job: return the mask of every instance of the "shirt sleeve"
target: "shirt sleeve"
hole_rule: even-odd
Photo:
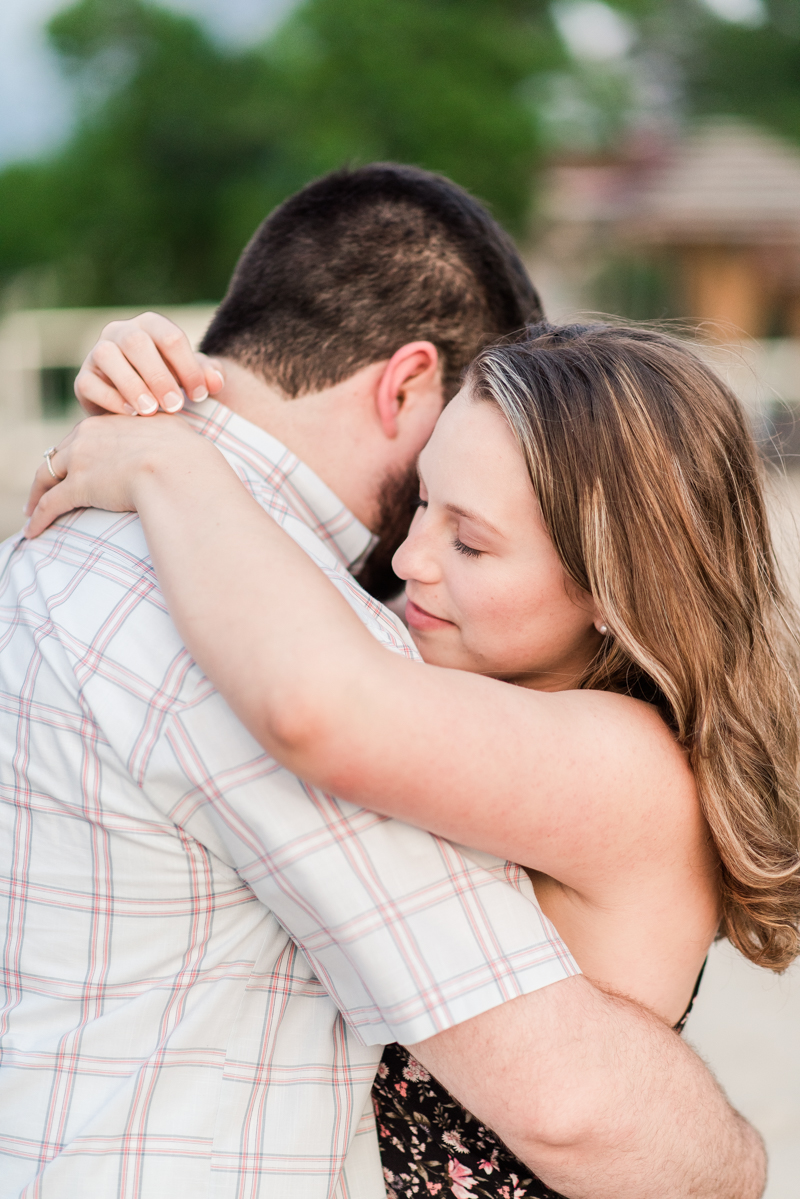
[[[502,864],[486,855],[473,855],[421,830],[336,799],[299,780],[266,755],[232,715],[218,694],[208,686],[194,701],[173,712],[147,764],[142,785],[159,808],[167,807],[185,830],[226,857],[297,942],[355,1033],[365,1044],[414,1043],[503,1002],[578,973],[574,960],[527,890],[508,884]],[[182,778],[185,790],[175,803],[175,779]]]

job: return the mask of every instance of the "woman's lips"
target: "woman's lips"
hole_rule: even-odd
[[[405,613],[406,622],[409,627],[418,631],[432,631],[445,628],[452,627],[452,622],[439,618],[420,607],[411,600],[407,598]]]

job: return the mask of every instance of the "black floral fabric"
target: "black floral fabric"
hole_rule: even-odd
[[[444,1199],[563,1199],[538,1179],[505,1146],[492,1131],[479,1123],[402,1047],[396,1044],[386,1046],[373,1089],[381,1156],[388,1199],[437,1196]]]

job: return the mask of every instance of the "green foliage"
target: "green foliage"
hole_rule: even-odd
[[[291,19],[272,47],[271,56],[294,82],[294,140],[307,154],[315,174],[347,160],[363,161],[389,159],[413,163],[446,173],[491,204],[498,215],[518,231],[523,228],[529,202],[538,141],[533,116],[522,94],[522,85],[536,73],[551,68],[564,57],[549,23],[547,6],[539,0],[391,0],[310,0]]]
[[[630,63],[673,62],[685,89],[686,113],[725,112],[750,118],[800,141],[800,7],[797,0],[764,0],[769,20],[757,28],[717,20],[696,0],[611,0],[640,30],[633,58],[605,64],[571,61],[554,30],[548,0],[305,0],[262,47],[233,51],[214,42],[198,23],[140,0],[81,0],[51,22],[50,37],[80,97],[80,120],[66,147],[50,159],[0,170],[0,290],[11,283],[17,302],[59,304],[158,304],[219,298],[239,252],[260,220],[275,204],[310,179],[341,164],[394,158],[444,172],[481,197],[514,233],[525,234],[538,166],[549,143],[610,149],[630,124],[635,91]],[[650,266],[619,263],[598,286],[623,309],[660,309],[666,304]]]
[[[522,91],[524,82],[564,56],[541,0],[307,0],[268,43],[258,50],[230,51],[214,43],[196,22],[137,0],[82,0],[51,22],[50,37],[81,96],[83,116],[64,151],[48,162],[13,166],[0,173],[0,284],[24,273],[29,299],[68,304],[150,304],[211,299],[221,296],[235,258],[259,221],[276,203],[312,177],[341,164],[391,158],[443,171],[484,198],[513,230],[524,229],[538,151],[536,123]]]
[[[612,256],[608,259],[593,282],[592,292],[595,309],[600,312],[615,314],[634,320],[662,320],[675,318],[681,307],[674,261],[632,254]]]
[[[228,229],[243,182],[261,181],[264,204],[279,198],[269,164],[278,155],[271,119],[274,91],[270,66],[256,53],[227,54],[212,43],[195,22],[131,0],[85,0],[52,21],[51,38],[81,90],[85,115],[65,150],[49,163],[15,167],[0,174],[0,268],[7,276],[23,266],[47,265],[56,282],[56,299],[64,303],[165,302],[205,298],[221,294],[233,251],[227,245],[240,231]]]
[[[688,94],[693,110],[712,114],[722,113],[745,117],[800,142],[800,4],[795,0],[769,0],[765,5],[767,19],[763,25],[755,28],[720,22],[709,23],[703,41],[694,48],[688,59]]]

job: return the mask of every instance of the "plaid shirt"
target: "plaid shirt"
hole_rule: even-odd
[[[168,617],[137,516],[88,510],[71,514],[31,544],[14,537],[0,549],[0,898],[3,908],[3,1006],[0,1012],[0,1196],[4,1199],[172,1199],[182,1193],[194,1199],[379,1199],[384,1193],[369,1093],[384,1042],[416,1042],[518,995],[565,978],[577,969],[515,868],[335,799],[301,782],[264,754],[191,659]],[[188,419],[224,453],[254,495],[310,553],[388,650],[415,656],[399,622],[361,590],[346,569],[371,545],[368,533],[315,475],[269,435],[209,400]]]

